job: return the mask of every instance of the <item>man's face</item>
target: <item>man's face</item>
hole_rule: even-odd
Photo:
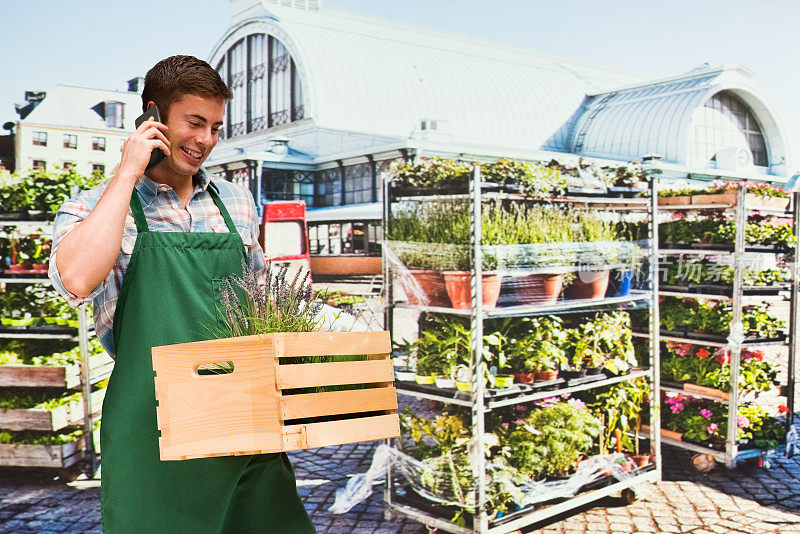
[[[183,176],[192,176],[197,173],[200,167],[217,143],[219,130],[221,126],[225,110],[224,100],[219,98],[193,95],[184,95],[181,99],[173,103],[168,110],[168,116],[165,123],[168,128],[166,136],[170,143],[170,150],[171,154],[160,166],[165,171]]]

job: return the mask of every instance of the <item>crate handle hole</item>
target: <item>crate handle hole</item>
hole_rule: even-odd
[[[234,361],[221,361],[210,363],[202,364],[196,367],[195,371],[197,375],[201,376],[222,375],[230,374],[234,372]]]

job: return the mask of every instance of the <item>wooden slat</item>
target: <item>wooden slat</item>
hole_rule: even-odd
[[[689,383],[683,385],[684,390],[689,393],[693,392],[718,397],[726,400],[729,399],[729,393],[721,391],[721,390]]]
[[[397,394],[395,388],[391,387],[365,389],[281,396],[280,400],[282,417],[284,421],[293,419],[384,410],[397,410]]]
[[[83,440],[79,440],[61,445],[28,445],[0,444],[0,466],[33,467],[47,467],[58,468],[70,466],[80,459]]]
[[[61,366],[29,365],[0,365],[0,387],[35,387],[74,388],[81,384],[81,371],[79,365]],[[93,376],[97,376],[101,372],[108,372],[113,366],[113,360],[107,353],[90,356],[89,361]]]
[[[394,378],[393,366],[391,360],[369,360],[365,361],[320,363],[280,365],[277,369],[277,380],[278,388],[282,390],[298,388],[332,385],[391,382]]]
[[[0,428],[17,431],[22,430],[56,431],[69,426],[82,424],[84,417],[82,399],[51,410],[41,409],[20,409],[0,410]],[[106,388],[91,393],[91,400],[94,417],[100,416],[102,403],[105,396]]]
[[[384,354],[389,355],[391,351],[391,342],[388,330],[377,332],[321,332],[299,333],[285,333],[273,334],[277,348],[276,356],[280,358],[289,357],[376,354]]]
[[[336,421],[298,425],[288,425],[283,427],[284,450],[297,450],[358,442],[392,438],[400,435],[399,419],[396,414],[384,415]]]
[[[67,369],[66,367],[23,365],[2,365],[0,368],[0,387],[58,387],[63,388],[67,387],[66,375]]]

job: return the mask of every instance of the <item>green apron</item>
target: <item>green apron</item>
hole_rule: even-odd
[[[303,534],[316,532],[298,495],[293,470],[285,454],[273,454],[170,461],[160,461],[151,347],[209,339],[214,326],[223,320],[217,312],[219,281],[235,274],[241,276],[245,252],[243,243],[224,205],[215,192],[208,188],[228,227],[230,233],[149,232],[138,194],[134,189],[130,203],[138,234],[116,307],[113,326],[117,355],[104,402],[101,430],[102,469],[102,518],[104,531],[114,533],[156,534],[250,533]]]

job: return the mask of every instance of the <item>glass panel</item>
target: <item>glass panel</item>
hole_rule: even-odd
[[[267,222],[265,226],[264,249],[267,258],[273,259],[288,256],[294,256],[303,254],[305,249],[305,240],[303,234],[303,224],[297,221],[283,221],[279,222]]]
[[[695,114],[693,156],[696,161],[717,161],[716,155],[719,150],[734,147],[743,147],[749,149],[753,156],[753,164],[760,166],[768,166],[766,143],[762,132],[754,115],[745,103],[732,93],[723,91],[714,95],[706,103],[702,111]]]

